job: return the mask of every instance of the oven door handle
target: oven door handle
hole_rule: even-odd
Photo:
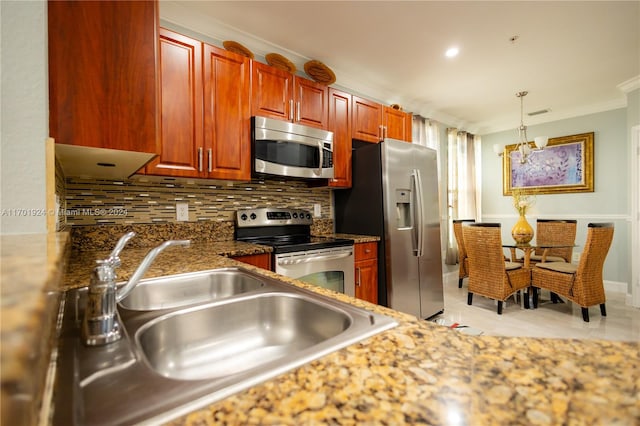
[[[353,255],[352,251],[342,253],[333,255],[313,256],[306,257],[299,259],[292,260],[287,258],[278,260],[278,265],[288,265],[308,263],[333,260],[342,259]]]

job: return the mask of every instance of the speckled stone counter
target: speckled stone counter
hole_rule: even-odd
[[[1,253],[1,283],[0,290],[1,300],[0,321],[1,409],[1,425],[28,425],[37,423],[49,361],[59,300],[58,288],[61,276],[65,268],[66,255],[69,247],[69,235],[65,233],[50,234],[6,235],[0,237]]]
[[[336,233],[334,234],[329,234],[332,236],[336,238],[341,238],[350,239],[354,240],[354,243],[376,242],[380,240],[380,238],[376,236],[361,235],[355,234],[350,234]]]
[[[516,425],[605,424],[640,425],[640,343],[471,336],[401,313],[294,280],[284,278],[288,282],[398,319],[400,326],[343,349],[169,423],[173,426],[226,424],[231,425],[259,424],[280,425],[353,424]],[[207,251],[196,245],[188,249],[173,249],[159,256],[157,268],[150,271],[150,275],[239,265],[266,275],[282,278],[272,273],[213,254],[215,243]],[[133,249],[123,259],[144,256]],[[123,265],[121,278],[130,274],[129,266]],[[234,246],[236,255],[245,254],[242,247]]]
[[[190,247],[170,247],[163,251],[155,260],[145,275],[145,278],[217,268],[229,264],[227,257],[232,257],[268,253],[273,252],[271,247],[256,245],[232,240],[208,243],[192,243]],[[68,270],[64,278],[63,290],[85,286],[89,284],[89,277],[97,259],[103,259],[108,257],[110,251],[106,250],[98,251],[73,251],[70,257]],[[116,269],[118,280],[126,280],[130,277],[149,251],[150,247],[125,247],[120,256],[122,264],[120,268]]]
[[[171,422],[171,426],[222,424],[314,425],[319,424],[362,425],[378,424],[493,425],[640,425],[640,343],[624,342],[467,336],[451,329],[385,308],[293,280],[283,279],[288,282],[397,319],[400,326],[338,351]],[[145,277],[220,267],[241,266],[269,276],[277,276],[273,273],[240,263],[219,254],[235,256],[268,252],[269,248],[227,241],[220,243],[193,244],[190,248],[173,247],[162,253]],[[73,252],[64,283],[64,289],[85,284],[98,252]],[[132,247],[122,251],[123,265],[118,271],[120,279],[127,279],[149,249]],[[21,269],[22,274],[30,273],[31,269]],[[3,343],[6,326],[2,323]],[[500,320],[509,320],[506,314]]]

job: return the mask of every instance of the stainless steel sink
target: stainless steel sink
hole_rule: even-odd
[[[175,312],[145,324],[136,332],[136,339],[147,362],[158,373],[169,378],[187,380],[198,380],[204,378],[217,378],[237,374],[294,354],[313,353],[309,349],[346,331],[352,324],[351,316],[345,311],[300,295],[284,293],[268,293],[220,304],[200,307],[185,311]]]
[[[200,408],[397,325],[392,318],[374,313],[242,268],[207,271],[204,275],[215,277],[234,283],[253,283],[246,286],[240,285],[223,297],[216,298],[207,290],[202,298],[171,291],[172,286],[181,287],[183,279],[193,279],[193,274],[168,277],[158,281],[167,285],[149,285],[147,292],[152,293],[156,290],[163,295],[161,303],[153,300],[155,293],[143,301],[119,306],[118,315],[125,337],[106,346],[88,347],[81,344],[79,328],[86,302],[86,288],[66,292],[61,312],[53,424],[97,425],[158,424]],[[207,289],[203,284],[188,288]]]
[[[227,269],[210,270],[141,280],[128,296],[120,301],[120,306],[132,310],[152,310],[173,308],[205,302],[228,297],[261,289],[265,285],[263,281],[236,268],[225,268]]]

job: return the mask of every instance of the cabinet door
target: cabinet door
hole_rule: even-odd
[[[202,117],[203,101],[202,68],[202,42],[165,29],[160,29],[160,96],[161,112],[160,155],[147,166],[146,173],[170,176],[186,176],[197,177],[203,173],[202,157],[203,151],[203,121]]]
[[[157,1],[48,1],[49,115],[50,135],[59,143],[104,148],[154,153],[160,152],[157,143],[158,90],[156,69],[158,14]]]
[[[294,122],[318,128],[327,129],[328,105],[327,107],[328,97],[328,90],[327,86],[310,80],[298,77],[294,77],[294,92],[295,96],[294,101]]]
[[[340,188],[349,188],[352,184],[351,159],[352,140],[351,119],[351,95],[333,88],[329,88],[329,106],[328,129],[333,132],[333,145],[334,178],[330,180],[329,186]]]
[[[257,267],[268,270],[271,270],[271,256],[268,252],[263,254],[251,255],[237,256],[231,258],[244,263],[250,264]]]
[[[376,304],[378,303],[377,280],[377,259],[369,259],[356,262],[355,265],[355,296],[360,299],[368,301]]]
[[[382,138],[382,124],[383,120],[382,113],[382,105],[366,99],[357,96],[353,96],[352,107],[352,120],[353,138],[368,142],[378,143]]]
[[[412,138],[412,114],[408,113],[385,106],[384,111],[385,138],[386,137],[411,142]]]
[[[378,272],[377,257],[378,242],[367,242],[365,243],[358,243],[354,245],[355,283],[355,293],[356,297],[374,303],[378,303],[377,276]]]
[[[251,176],[250,153],[251,145],[250,132],[250,60],[243,56],[206,44],[204,48],[204,140],[206,151],[205,168],[208,172],[207,177],[217,179],[240,180],[250,180]]]
[[[278,69],[274,67],[253,61],[252,64],[252,88],[251,92],[252,102],[252,115],[262,116],[291,121],[293,118],[293,75],[286,71]]]

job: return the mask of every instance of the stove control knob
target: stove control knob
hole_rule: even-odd
[[[306,217],[307,219],[311,219],[311,215],[308,213],[307,212]]]
[[[296,212],[292,212],[294,213],[292,215],[294,219],[297,219],[298,215]]]
[[[252,214],[250,216],[251,220],[255,220],[257,217],[258,216],[254,213],[250,213]]]
[[[248,217],[246,213],[242,213],[244,214],[241,214],[240,219],[244,221],[246,221]]]

